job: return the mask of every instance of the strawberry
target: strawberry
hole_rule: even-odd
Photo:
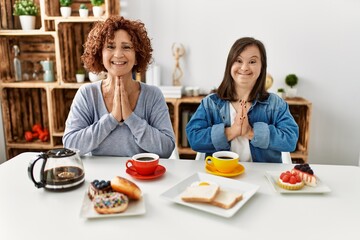
[[[290,175],[286,174],[285,174],[282,179],[283,182],[289,182],[290,178]]]
[[[289,181],[291,185],[292,184],[296,184],[297,181],[295,176],[291,176]]]

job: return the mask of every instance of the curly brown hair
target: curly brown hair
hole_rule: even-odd
[[[267,59],[265,47],[262,42],[258,40],[251,37],[245,37],[239,39],[235,41],[229,52],[226,65],[223,79],[218,89],[217,88],[217,93],[221,99],[230,101],[234,101],[238,100],[236,94],[234,91],[235,87],[235,83],[231,75],[231,68],[233,64],[236,60],[239,55],[244,51],[246,47],[253,45],[258,47],[261,57],[261,71],[259,76],[249,96],[248,101],[252,101],[256,99],[263,100],[267,99],[269,95],[265,88],[266,77],[267,67]]]
[[[151,42],[148,36],[144,23],[138,20],[134,21],[126,19],[121,16],[111,16],[104,21],[96,22],[90,32],[84,45],[84,52],[81,58],[85,68],[89,71],[96,73],[100,73],[102,71],[107,71],[104,66],[102,60],[102,50],[105,43],[109,40],[114,40],[115,32],[121,29],[126,31],[130,36],[135,52],[137,64],[133,68],[133,72],[137,72],[144,73],[152,60],[152,50]]]

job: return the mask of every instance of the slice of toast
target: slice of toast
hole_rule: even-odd
[[[232,208],[234,205],[242,199],[242,194],[230,191],[228,191],[220,190],[211,203],[213,205],[226,209]]]
[[[183,201],[190,202],[198,202],[209,203],[213,201],[219,191],[219,186],[215,185],[207,185],[203,186],[191,186],[187,187],[185,191],[181,194],[181,198]]]

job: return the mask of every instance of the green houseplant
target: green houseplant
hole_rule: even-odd
[[[82,17],[88,17],[88,8],[85,4],[81,4],[79,8],[79,16]]]
[[[14,11],[13,15],[17,16],[28,15],[33,16],[37,16],[39,12],[39,7],[32,1],[34,0],[18,0],[20,1],[16,1],[13,7],[14,7]]]
[[[60,9],[61,15],[65,18],[66,18],[70,16],[71,16],[71,10],[72,0],[59,0],[60,6],[61,6]]]
[[[94,17],[101,17],[103,14],[103,9],[102,5],[104,4],[104,0],[91,0],[91,5],[92,3],[93,9],[92,7]]]
[[[85,69],[81,68],[77,70],[76,73],[76,80],[79,84],[80,83],[84,82],[85,79],[85,75],[86,73]]]
[[[285,98],[285,92],[284,88],[278,88],[277,91],[278,96],[282,98]]]
[[[297,93],[297,89],[295,87],[298,83],[298,77],[294,74],[288,74],[285,79],[285,82],[288,87],[289,85],[289,87],[286,91],[287,98],[288,97],[295,97]]]
[[[294,74],[290,74],[288,75],[287,75],[285,79],[285,83],[291,88],[293,88],[296,84],[297,86],[298,81],[298,77]]]
[[[65,7],[70,7],[72,3],[72,0],[59,0],[60,4],[60,6]]]
[[[102,6],[100,5],[104,4],[104,0],[91,0],[91,4],[94,6]]]
[[[35,29],[36,17],[39,13],[39,6],[35,4],[33,0],[17,0],[13,6],[14,10],[13,15],[18,16],[19,16],[21,26],[23,30],[30,30]]]

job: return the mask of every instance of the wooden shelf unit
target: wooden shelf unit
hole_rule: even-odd
[[[308,151],[309,137],[310,123],[312,103],[305,99],[297,97],[298,98],[291,98],[285,99],[289,105],[290,111],[294,117],[295,120],[299,126],[299,138],[296,150],[290,154],[294,163],[302,163],[307,162],[308,158]],[[197,97],[186,97],[175,99],[170,98],[166,100],[168,105],[173,126],[176,137],[176,146],[178,147],[178,151],[181,158],[191,159],[195,159],[196,153],[195,151],[188,147],[184,147],[181,145],[182,133],[182,120],[181,115],[183,110],[188,110],[195,111],[202,100],[203,96]]]
[[[25,151],[45,151],[56,148],[62,147],[62,137],[65,126],[65,122],[74,96],[81,83],[76,83],[75,71],[83,66],[80,59],[83,49],[83,45],[94,22],[104,20],[111,15],[118,15],[120,11],[120,0],[105,0],[104,7],[104,15],[98,19],[92,16],[91,4],[89,0],[73,0],[72,9],[72,16],[68,18],[60,17],[60,10],[59,1],[47,0],[33,0],[40,8],[40,15],[36,17],[36,29],[28,31],[21,30],[19,18],[13,15],[13,0],[9,1],[0,1],[1,14],[0,25],[0,51],[2,55],[2,61],[0,65],[0,94],[4,129],[7,160]],[[53,60],[55,82],[44,82],[40,70],[37,81],[32,78],[36,64],[39,68],[40,62],[47,59]],[[31,142],[26,142],[24,136],[25,131],[31,130],[32,125],[38,123],[49,130],[50,140],[44,143],[39,140]],[[22,64],[22,73],[27,75],[31,80],[15,81],[14,67],[13,62],[14,56],[13,45],[18,45],[20,49],[20,54],[19,58]],[[86,4],[89,9],[89,18],[79,18],[78,10],[81,3]],[[90,81],[86,79],[85,83]]]
[[[182,122],[181,115],[183,110],[186,109],[190,109],[194,111],[196,110],[200,103],[203,97],[204,96],[199,96],[197,97],[193,97],[171,98],[167,98],[166,101],[168,105],[172,123],[176,139],[176,145],[178,148],[178,150],[180,158],[189,159],[195,158],[196,152],[191,149],[192,148],[186,147],[182,147],[181,142],[182,136],[183,138],[182,129]]]
[[[309,143],[310,129],[310,125],[312,109],[312,103],[305,99],[300,97],[293,98],[287,98],[285,99],[289,106],[290,111],[293,116],[299,127],[299,138],[297,144],[296,150],[291,153],[293,163],[304,163],[308,162],[308,151]]]

